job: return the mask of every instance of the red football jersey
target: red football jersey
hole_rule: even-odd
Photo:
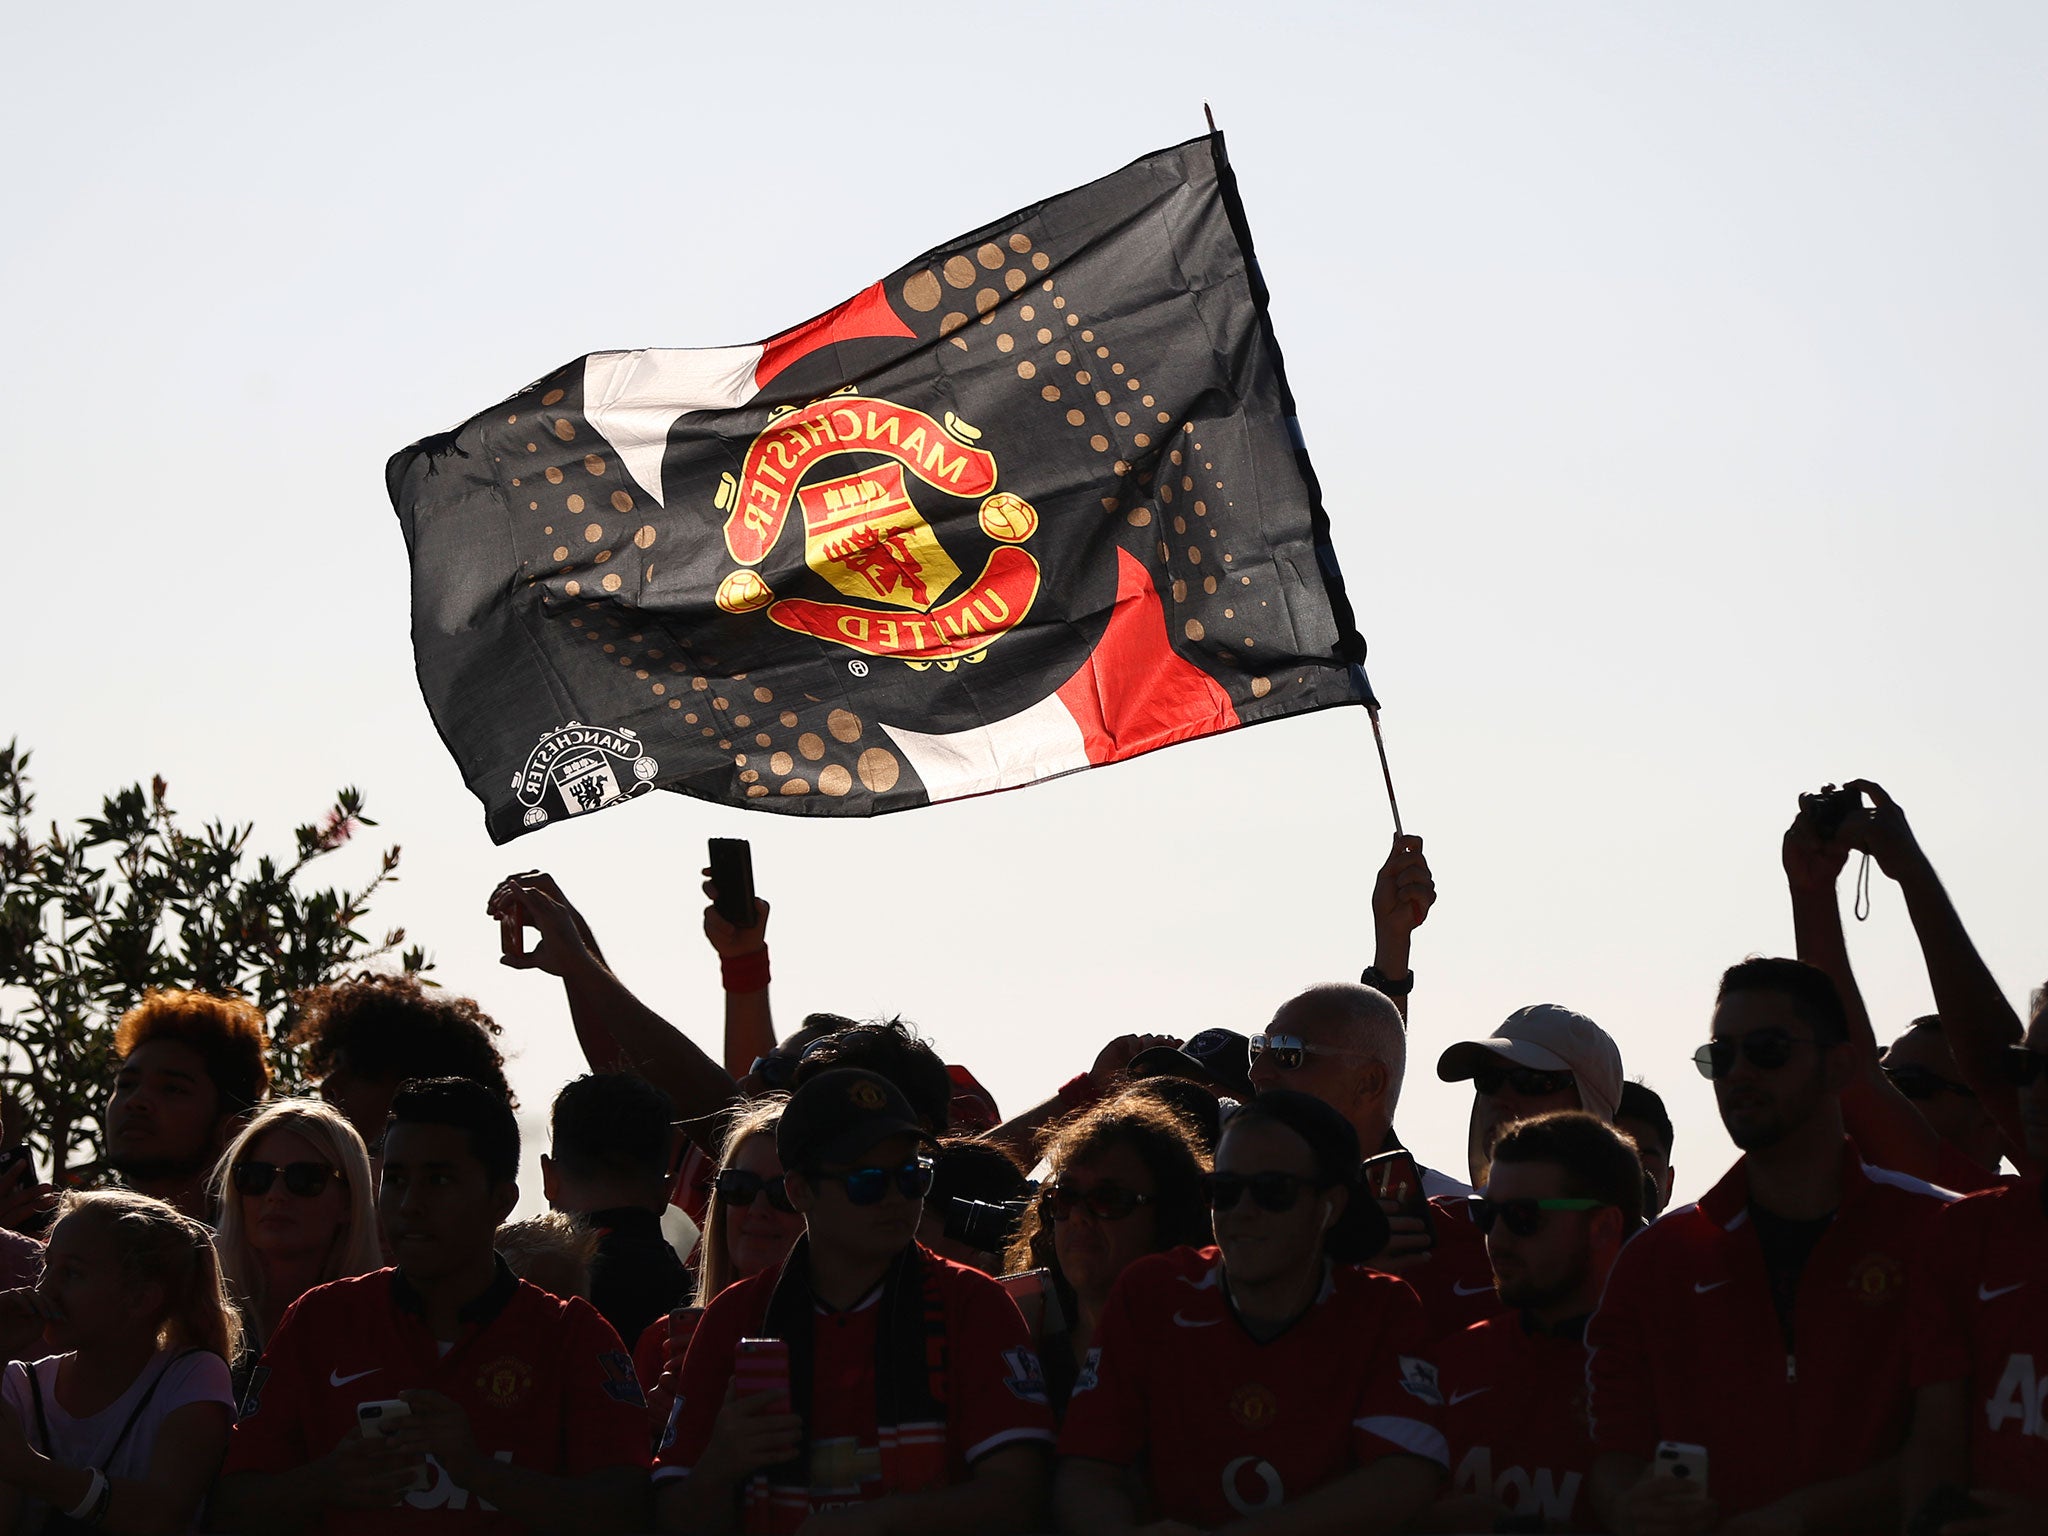
[[[1786,1351],[1760,1241],[1749,1215],[1746,1164],[1741,1162],[1696,1205],[1670,1212],[1623,1247],[1587,1332],[1589,1408],[1596,1451],[1624,1453],[1649,1460],[1661,1439],[1696,1444],[1709,1451],[1709,1489],[1725,1517],[1761,1507],[1803,1486],[1848,1475],[1896,1453],[1903,1443],[1910,1403],[1907,1351],[1906,1271],[1952,1197],[1922,1181],[1862,1164],[1844,1141],[1841,1205],[1804,1266],[1794,1306],[1794,1355]]]
[[[1914,1386],[1958,1380],[1968,1383],[1971,1483],[2034,1499],[2048,1499],[2048,1330],[2048,1188],[2037,1178],[1969,1197],[1949,1207],[1935,1223],[1933,1241],[1910,1279],[1914,1321],[1912,1361]]]
[[[443,1355],[398,1269],[332,1282],[305,1294],[289,1309],[253,1374],[223,1473],[289,1471],[324,1456],[357,1428],[357,1404],[394,1398],[407,1389],[438,1390],[462,1406],[483,1454],[534,1471],[569,1477],[647,1464],[648,1423],[631,1362],[614,1331],[586,1300],[558,1298],[514,1277],[501,1261],[493,1287],[467,1309],[463,1336]],[[452,1514],[480,1532],[523,1528],[458,1484],[430,1457],[433,1484],[386,1511],[328,1510],[319,1529],[329,1533],[379,1533],[427,1527],[443,1530]]]
[[[1051,1444],[1055,1433],[1039,1361],[1017,1305],[999,1284],[987,1276],[920,1250],[926,1263],[939,1266],[947,1351],[944,1481],[962,1483],[974,1462],[994,1451],[1018,1443]],[[880,1287],[846,1312],[818,1308],[812,1330],[813,1370],[809,1423],[812,1510],[877,1499],[899,1490],[885,1477],[876,1402],[877,1334],[882,1292]],[[707,1444],[734,1372],[735,1347],[741,1338],[765,1337],[766,1315],[780,1267],[728,1287],[715,1298],[695,1330],[684,1361],[681,1388],[656,1465],[656,1484],[686,1475]]]
[[[1452,1484],[1447,1497],[1476,1496],[1493,1500],[1513,1515],[1540,1515],[1550,1531],[1589,1532],[1601,1529],[1586,1489],[1594,1454],[1586,1410],[1586,1351],[1581,1339],[1529,1331],[1520,1312],[1506,1312],[1438,1342],[1433,1352],[1443,1404],[1437,1415],[1448,1445]]]
[[[1428,1413],[1438,1405],[1434,1370],[1423,1357],[1426,1337],[1420,1303],[1399,1279],[1357,1267],[1332,1267],[1314,1306],[1279,1337],[1262,1344],[1245,1331],[1224,1291],[1221,1252],[1212,1247],[1149,1256],[1131,1264],[1117,1281],[1071,1397],[1059,1451],[1128,1467],[1143,1461],[1156,1516],[1210,1528],[1284,1503],[1388,1453],[1407,1453],[1444,1463],[1444,1440]]]
[[[1430,1200],[1434,1243],[1427,1261],[1404,1271],[1401,1277],[1411,1285],[1422,1304],[1428,1336],[1442,1338],[1502,1312],[1484,1237],[1470,1218],[1468,1201],[1462,1197],[1438,1198]]]

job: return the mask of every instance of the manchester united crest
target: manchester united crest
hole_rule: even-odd
[[[1869,1254],[1851,1269],[1849,1284],[1851,1292],[1868,1305],[1878,1305],[1901,1294],[1905,1281],[1904,1268],[1895,1258],[1882,1254]]]
[[[1245,1384],[1234,1393],[1229,1402],[1229,1411],[1239,1425],[1248,1430],[1259,1430],[1269,1427],[1279,1415],[1278,1397],[1270,1390],[1259,1384]]]
[[[480,1370],[476,1383],[477,1389],[487,1403],[494,1407],[508,1409],[518,1406],[533,1388],[532,1368],[522,1359],[507,1355],[494,1358]]]
[[[998,462],[980,443],[981,432],[949,411],[939,420],[915,408],[849,391],[779,413],[753,441],[738,477],[724,475],[717,494],[727,550],[739,567],[721,581],[715,601],[730,614],[762,612],[771,623],[873,657],[952,672],[962,661],[976,663],[1024,618],[1038,597],[1042,568],[1026,546],[1039,529],[1038,513],[1023,497],[997,489]],[[835,601],[777,594],[758,570],[797,516],[803,521],[803,564],[839,595]],[[918,498],[945,505],[948,522],[962,502],[974,504],[978,529],[995,545],[976,571],[947,548]]]

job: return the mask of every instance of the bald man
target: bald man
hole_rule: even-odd
[[[1400,1148],[1393,1124],[1405,1072],[1407,1043],[1404,1020],[1394,1001],[1379,991],[1359,983],[1327,983],[1311,987],[1280,1006],[1264,1034],[1255,1038],[1250,1078],[1257,1091],[1285,1087],[1309,1093],[1342,1112],[1358,1133],[1361,1147],[1372,1153]],[[1418,1166],[1426,1192],[1433,1197],[1470,1195],[1471,1189],[1444,1174]]]

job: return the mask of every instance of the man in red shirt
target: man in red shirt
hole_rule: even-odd
[[[1750,959],[1724,973],[1708,1043],[1695,1058],[1713,1081],[1721,1119],[1744,1157],[1699,1204],[1668,1213],[1623,1249],[1587,1332],[1595,1508],[1620,1533],[1819,1529],[1873,1531],[1897,1527],[1896,1460],[1908,1418],[1905,1275],[1950,1197],[1929,1185],[1861,1162],[1844,1132],[1840,1095],[1856,1069],[1841,1000],[1825,973],[1795,960]],[[1651,1458],[1664,1440],[1705,1448],[1706,1482],[1657,1476]]]
[[[1997,1517],[1985,1530],[2048,1532],[2048,1356],[2048,1312],[2039,1293],[2048,1285],[2048,1183],[2038,1175],[1959,1201],[1941,1215],[1923,1265],[1912,1274],[1914,1414],[1903,1479],[1906,1508],[1916,1511],[1945,1487],[1951,1506],[1957,1490],[1968,1489],[1981,1514]],[[2039,992],[2025,1044],[2009,1048],[2009,1070],[2018,1090],[2027,1153],[2037,1166],[2048,1163],[2048,987]]]
[[[1637,1153],[1617,1131],[1584,1112],[1558,1112],[1513,1125],[1495,1146],[1487,1195],[1471,1201],[1476,1223],[1484,1232],[1501,1304],[1510,1309],[1439,1341],[1433,1351],[1444,1406],[1437,1417],[1448,1441],[1452,1486],[1421,1527],[1441,1531],[1492,1530],[1503,1517],[1551,1531],[1597,1531],[1586,1486],[1594,1458],[1586,1417],[1584,1328],[1624,1242],[1639,1229],[1646,1187]]]
[[[515,1278],[492,1250],[492,1234],[517,1201],[518,1129],[509,1104],[479,1083],[448,1077],[408,1082],[393,1097],[379,1201],[380,1224],[398,1267],[315,1288],[288,1310],[253,1376],[212,1506],[210,1529],[246,1532],[380,1533],[446,1525],[451,1516],[478,1533],[535,1530],[631,1531],[645,1528],[647,1423],[642,1398],[617,1335],[584,1300],[563,1301]],[[359,1406],[376,1403],[388,1432],[368,1435],[359,1425]]]
[[[1508,1124],[1560,1110],[1582,1110],[1610,1124],[1615,1117],[1623,1086],[1622,1058],[1612,1038],[1590,1018],[1555,1004],[1536,1004],[1516,1010],[1487,1039],[1454,1043],[1441,1054],[1436,1072],[1442,1081],[1472,1081],[1474,1093],[1468,1124],[1468,1162],[1475,1189],[1483,1191],[1495,1143]],[[1485,1241],[1472,1225],[1463,1199],[1432,1200],[1435,1243],[1427,1264],[1400,1270],[1421,1298],[1433,1336],[1443,1336],[1499,1312]]]
[[[1130,1265],[1116,1283],[1069,1403],[1054,1502],[1061,1530],[1088,1535],[1135,1531],[1148,1520],[1207,1530],[1371,1533],[1398,1530],[1433,1497],[1442,1474],[1444,1441],[1426,1415],[1439,1404],[1434,1372],[1423,1358],[1422,1315],[1411,1290],[1400,1280],[1332,1259],[1330,1240],[1359,1191],[1357,1133],[1332,1107],[1304,1093],[1264,1091],[1226,1124],[1209,1181],[1218,1247],[1153,1255]],[[1131,1490],[1134,1471],[1147,1488],[1143,1514]]]
[[[997,1281],[924,1251],[914,1240],[933,1166],[921,1149],[933,1139],[901,1091],[876,1073],[840,1068],[810,1077],[791,1098],[776,1133],[788,1197],[805,1216],[806,1234],[781,1268],[731,1286],[712,1302],[691,1339],[674,1412],[656,1466],[658,1517],[662,1530],[708,1533],[825,1530],[849,1536],[867,1532],[1023,1532],[1040,1521],[1052,1424],[1041,1368],[1018,1309]],[[737,1379],[750,1369],[741,1341],[777,1339],[786,1347],[787,1387],[741,1393]]]

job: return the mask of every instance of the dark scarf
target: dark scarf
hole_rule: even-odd
[[[945,1427],[949,1355],[944,1299],[939,1287],[939,1267],[913,1242],[891,1265],[883,1279],[877,1322],[874,1378],[883,1488],[890,1492],[907,1492],[942,1484],[946,1473]],[[811,1432],[816,1300],[811,1286],[808,1236],[800,1239],[786,1261],[768,1305],[764,1322],[765,1334],[789,1344],[792,1408],[804,1421],[799,1456],[750,1480],[745,1497],[745,1530],[755,1534],[791,1530],[809,1515],[813,1479]]]

